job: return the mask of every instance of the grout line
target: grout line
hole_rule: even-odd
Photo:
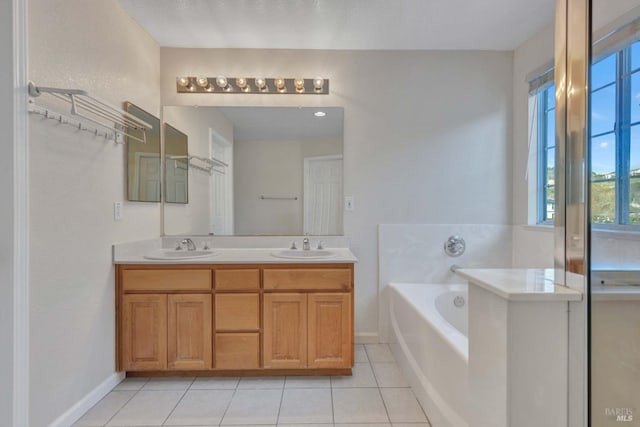
[[[220,420],[220,423],[218,423],[219,427],[223,422],[234,398],[236,395],[239,388],[240,380],[241,382],[242,377],[238,377],[238,380],[234,389],[233,390],[231,397],[224,411]]]
[[[103,426],[107,426],[124,407],[139,393],[149,380],[149,378],[148,377],[144,384],[137,390],[112,390],[112,391],[108,393],[110,394],[114,391],[134,391],[134,392],[130,398],[111,416]],[[88,410],[83,416],[96,406],[99,402],[97,403]],[[120,382],[122,383],[124,380]]]
[[[281,409],[284,397],[284,392],[285,388],[284,387],[284,382],[283,384],[280,402],[278,409],[278,413],[276,417],[276,426],[278,425]],[[285,376],[285,380],[286,382],[286,378]]]
[[[159,425],[164,426],[165,424],[171,416],[175,411],[175,410],[182,401],[186,395],[194,381],[195,381],[195,377],[194,377],[189,385],[184,391],[182,395],[178,401],[170,412],[165,418],[163,422]]]

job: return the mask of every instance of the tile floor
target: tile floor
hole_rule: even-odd
[[[292,377],[228,378],[127,378],[83,416],[74,426],[127,426],[217,426],[358,427],[430,427],[428,420],[396,363],[387,344],[356,345],[355,365],[352,377]]]

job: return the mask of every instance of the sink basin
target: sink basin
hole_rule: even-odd
[[[279,250],[281,251],[272,252],[271,255],[275,257],[293,259],[322,259],[334,257],[336,253],[326,250]]]
[[[203,258],[210,257],[217,254],[212,250],[198,250],[190,251],[186,250],[160,249],[145,255],[144,258],[152,260],[185,260]]]

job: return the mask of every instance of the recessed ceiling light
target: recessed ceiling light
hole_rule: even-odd
[[[314,114],[315,117],[324,117],[326,116],[326,112],[322,111],[316,111]]]

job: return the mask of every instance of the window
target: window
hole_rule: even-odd
[[[590,139],[591,171],[591,223],[602,225],[609,224],[616,226],[640,225],[640,42],[636,42],[599,59],[591,67],[591,122]],[[555,143],[555,122],[554,85],[536,93],[537,110],[538,174],[537,223],[549,223],[553,221],[555,210],[554,187]]]

